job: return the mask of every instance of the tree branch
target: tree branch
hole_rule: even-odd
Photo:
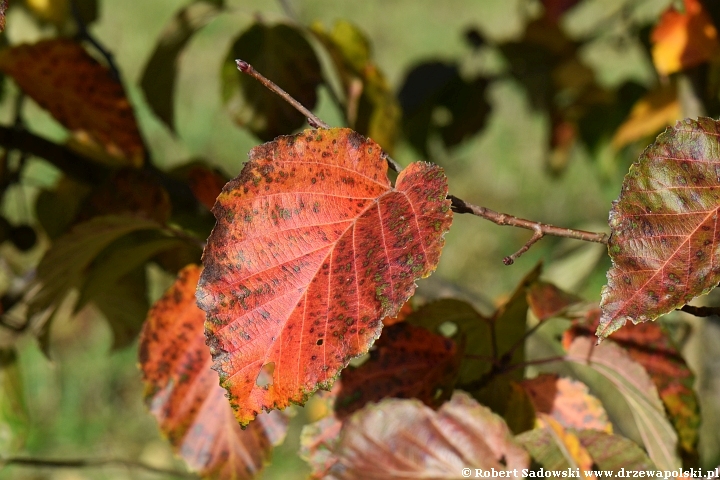
[[[699,317],[720,316],[720,307],[704,307],[688,305],[684,305],[684,306],[678,309],[679,310],[692,315]]]
[[[607,244],[609,236],[604,233],[598,233],[559,227],[519,218],[514,216],[496,212],[490,209],[470,204],[452,195],[447,195],[452,203],[452,210],[457,213],[469,213],[493,222],[499,225],[506,225],[533,230],[533,236],[522,248],[512,255],[505,257],[503,261],[506,265],[510,265],[545,235],[549,235],[605,244]],[[236,63],[239,70],[253,77],[271,91],[277,94],[306,117],[309,124],[315,128],[329,128],[331,127],[273,82],[254,69],[248,62],[238,59]],[[399,172],[403,169],[389,155],[384,156],[393,171]]]
[[[152,473],[166,475],[172,475],[184,478],[194,479],[198,479],[198,476],[191,473],[161,468],[155,467],[142,462],[129,460],[112,458],[104,459],[71,459],[63,460],[15,457],[3,458],[0,457],[0,467],[13,465],[18,466],[45,468],[89,468],[107,466],[115,466],[140,469]]]
[[[107,170],[103,167],[61,145],[56,144],[25,130],[18,130],[13,127],[0,126],[0,146],[9,149],[16,149],[44,159],[52,164],[67,174],[79,180],[89,183],[96,183],[107,177]]]

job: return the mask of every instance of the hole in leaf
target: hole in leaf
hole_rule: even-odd
[[[261,388],[266,388],[269,386],[273,385],[273,375],[275,367],[275,362],[271,362],[262,366],[256,380],[256,385]]]
[[[323,339],[318,339],[316,343],[316,345],[321,346],[323,343]]]
[[[453,322],[447,321],[438,326],[438,332],[447,338],[454,336],[458,330],[458,326]]]

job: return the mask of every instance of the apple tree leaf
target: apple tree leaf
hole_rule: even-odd
[[[358,367],[349,367],[342,372],[341,379],[342,386],[335,403],[335,412],[343,417],[357,410],[370,401],[377,402],[386,397],[401,398],[417,398],[430,407],[437,407],[451,397],[458,370],[462,350],[450,339],[423,328],[401,322],[394,325],[385,327],[381,336],[371,349],[369,359]]]
[[[416,279],[428,276],[435,269],[452,219],[446,179],[441,167],[421,162],[413,163],[399,174],[394,189],[387,178],[387,165],[379,145],[349,129],[308,130],[295,136],[287,136],[254,148],[240,175],[225,186],[213,209],[217,224],[209,239],[202,258],[205,266],[198,289],[198,305],[207,312],[206,333],[217,371],[241,423],[246,425],[259,411],[287,407],[290,402],[303,403],[317,388],[329,388],[349,360],[366,352],[382,330],[382,318],[395,315],[414,291]],[[271,384],[256,384],[260,371],[273,371]]]
[[[233,44],[224,64],[222,73],[223,91],[223,99],[235,122],[248,129],[264,142],[283,134],[289,133],[305,124],[305,117],[284,100],[251,77],[238,72],[235,60],[240,59],[246,61],[306,107],[312,110],[317,100],[317,89],[322,81],[320,65],[314,51],[299,29],[287,24],[268,25],[258,22],[245,31]]]
[[[189,265],[179,273],[177,280],[150,310],[141,338],[139,350],[140,362],[146,387],[146,403],[176,451],[187,463],[190,468],[205,477],[224,479],[252,479],[262,469],[274,445],[283,440],[287,426],[287,417],[280,412],[263,413],[244,430],[236,421],[216,374],[211,368],[212,361],[203,333],[205,314],[195,304],[195,291],[202,267]]]
[[[377,404],[370,404],[355,413],[344,422],[338,432],[337,424],[325,419],[323,425],[339,437],[333,439],[321,429],[313,429],[321,437],[321,441],[310,435],[303,435],[303,444],[332,449],[323,458],[324,462],[313,463],[313,467],[324,468],[328,475],[323,478],[348,479],[443,478],[462,478],[462,468],[508,470],[528,468],[530,459],[527,453],[514,439],[504,420],[463,392],[458,392],[436,412],[418,400],[386,399]]]
[[[610,214],[611,237],[609,241],[609,251],[613,264],[607,274],[608,284],[603,288],[601,304],[602,316],[596,333],[601,340],[630,320],[636,323],[649,321],[684,305],[697,296],[707,293],[720,282],[720,221],[717,216],[720,202],[720,124],[708,117],[695,120],[685,119],[663,133],[643,153],[625,177],[619,199],[615,201]]]
[[[5,49],[0,52],[0,70],[11,77],[21,89],[84,143],[101,146],[107,154],[121,164],[139,167],[144,162],[145,150],[132,107],[120,82],[114,78],[110,70],[96,61],[79,43],[69,39],[57,38]]]

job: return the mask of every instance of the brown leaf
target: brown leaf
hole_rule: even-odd
[[[530,309],[540,322],[541,321],[557,316],[564,312],[568,307],[581,301],[581,297],[565,292],[552,284],[544,281],[537,280],[529,285],[527,292],[527,301]]]
[[[146,384],[146,402],[178,454],[186,461],[189,467],[204,476],[221,479],[252,479],[261,470],[274,444],[281,442],[287,426],[287,418],[279,412],[263,413],[244,430],[240,428],[226,398],[224,389],[219,386],[217,373],[211,369],[212,360],[203,335],[204,313],[195,305],[195,290],[201,271],[201,267],[190,265],[181,271],[176,282],[150,310],[141,338],[140,347],[140,362]]]
[[[145,152],[132,107],[126,97],[122,85],[113,78],[109,69],[101,65],[85,51],[81,45],[73,40],[58,38],[6,49],[0,52],[0,70],[12,77],[21,89],[41,106],[49,111],[52,116],[75,135],[102,146],[108,155],[127,165],[140,166],[143,162]]]

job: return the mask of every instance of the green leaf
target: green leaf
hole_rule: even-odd
[[[430,156],[429,143],[437,135],[447,149],[455,146],[481,131],[485,127],[491,108],[486,98],[486,91],[490,81],[482,76],[467,80],[460,75],[459,64],[438,61],[433,61],[417,65],[407,74],[399,93],[399,99],[403,112],[402,124],[404,133],[411,145],[420,153],[426,157]]]
[[[115,347],[128,344],[128,330],[137,333],[139,326],[138,313],[142,305],[147,305],[144,289],[132,284],[126,277],[160,251],[178,247],[182,242],[162,232],[160,225],[152,221],[130,216],[106,216],[96,218],[76,226],[71,232],[60,237],[46,253],[38,265],[35,286],[37,291],[29,301],[28,316],[43,312],[50,318],[69,292],[75,289],[80,291],[80,308],[91,300],[97,300],[98,306],[108,316],[111,326],[119,335],[115,340]],[[122,306],[119,300],[107,297],[116,289],[119,298],[123,298],[128,311],[124,312],[111,305]],[[144,270],[142,270],[142,280],[136,272],[134,279],[144,285]],[[129,297],[141,294],[134,301]],[[109,313],[118,313],[117,319]],[[123,238],[129,235],[136,235],[131,238]],[[44,343],[47,348],[47,338]]]
[[[593,348],[591,340],[585,337],[578,337],[573,341],[568,350],[566,360],[575,364],[572,369],[576,377],[601,396],[598,391],[604,389],[606,395],[616,395],[626,403],[630,410],[633,420],[628,427],[634,426],[637,431],[638,440],[643,444],[653,462],[661,469],[673,470],[682,466],[677,453],[678,436],[667,417],[656,387],[643,367],[636,362],[619,346],[609,341]],[[613,389],[612,393],[607,392],[608,382],[600,382],[593,373],[598,374],[609,382]],[[604,404],[612,417],[610,405]]]
[[[349,126],[360,133],[373,139],[387,152],[392,154],[397,137],[401,112],[400,106],[383,73],[372,61],[370,42],[359,28],[346,20],[338,20],[331,31],[325,31],[321,24],[316,23],[311,26],[311,31],[328,51],[342,86],[342,103]]]
[[[601,305],[602,317],[596,334],[602,339],[625,324],[627,320],[638,323],[652,320],[684,305],[699,295],[707,293],[720,282],[720,232],[718,217],[720,202],[720,123],[708,118],[686,119],[663,132],[631,168],[624,180],[621,193],[610,213],[611,236],[608,248],[613,264],[607,275],[609,284],[603,288]]]
[[[638,445],[623,437],[594,430],[575,431],[571,429],[567,431],[574,433],[582,445],[590,455],[597,470],[613,471],[613,475],[623,468],[627,471],[655,470],[657,468]],[[547,470],[563,470],[571,467],[570,462],[562,448],[558,445],[557,440],[547,428],[538,428],[514,437],[531,455],[534,460]]]
[[[195,1],[179,11],[165,28],[160,36],[153,52],[145,67],[141,78],[140,85],[147,101],[152,110],[171,131],[175,132],[175,120],[174,97],[178,63],[180,55],[195,33],[209,23],[220,11],[224,2],[218,1]]]
[[[657,468],[642,449],[636,444],[630,440],[618,435],[614,435],[594,430],[585,430],[577,432],[580,441],[590,454],[598,468],[604,470],[611,470],[615,473],[619,471],[623,468],[627,471],[633,471],[652,470]]]
[[[312,109],[317,102],[317,88],[322,81],[320,65],[312,48],[299,29],[293,26],[281,24],[270,26],[263,23],[255,23],[234,42],[222,70],[223,92],[223,99],[236,123],[247,128],[259,138],[265,141],[273,139],[282,134],[288,134],[304,124],[306,118],[286,102],[249,75],[242,74],[237,70],[235,59],[241,59],[249,63],[266,77],[278,85],[307,108]]]
[[[54,190],[41,190],[36,200],[35,209],[37,218],[45,233],[53,240],[65,233],[72,224],[91,191],[90,187],[67,176],[63,176],[57,184]]]
[[[123,348],[131,344],[140,332],[150,306],[147,297],[147,281],[144,267],[140,267],[118,279],[114,284],[94,295],[93,302],[106,318],[111,328],[113,335],[113,349]]]
[[[0,452],[8,453],[20,450],[24,444],[29,430],[29,418],[24,396],[24,391],[16,355],[14,350],[0,349]]]

